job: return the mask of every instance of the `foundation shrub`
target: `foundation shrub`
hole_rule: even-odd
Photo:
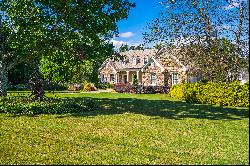
[[[116,92],[123,93],[128,93],[145,94],[149,94],[164,93],[168,93],[169,89],[168,87],[164,86],[144,86],[140,85],[136,86],[133,86],[128,83],[124,84],[126,83],[116,83],[118,84],[114,84],[114,89]]]
[[[172,97],[176,99],[183,100],[192,103],[212,104],[215,105],[227,106],[248,107],[249,105],[249,83],[245,83],[244,85],[240,85],[240,81],[236,81],[231,83],[227,84],[224,82],[210,82],[204,83],[200,82],[194,83],[190,83],[178,84],[171,87],[169,94]]]
[[[132,89],[132,85],[129,83],[118,83],[114,84],[114,87],[113,88],[116,92],[121,93],[129,93],[133,91]]]

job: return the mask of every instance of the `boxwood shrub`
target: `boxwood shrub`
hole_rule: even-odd
[[[231,83],[227,84],[224,82],[212,82],[202,83],[202,82],[178,84],[171,87],[169,94],[172,97],[176,99],[183,100],[187,102],[194,103],[211,104],[225,106],[226,106],[249,107],[249,83],[245,83],[244,85],[240,85],[240,81],[236,81]]]

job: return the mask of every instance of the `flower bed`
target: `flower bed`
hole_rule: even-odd
[[[114,84],[114,90],[119,93],[127,93],[144,94],[150,94],[163,93],[167,93],[169,92],[169,88],[166,86],[144,86],[140,85],[136,86],[133,86],[129,83],[116,83],[118,84]]]

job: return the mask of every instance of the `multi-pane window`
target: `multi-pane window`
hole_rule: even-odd
[[[144,64],[148,63],[148,57],[144,57]]]
[[[156,85],[156,74],[154,73],[152,74],[151,75],[151,83],[152,85]]]
[[[174,85],[178,83],[178,74],[177,73],[173,73],[172,76],[172,84]]]
[[[140,59],[139,55],[136,59],[136,64],[139,64],[140,63]]]
[[[123,66],[124,65],[126,64],[126,59],[124,57],[121,62]]]
[[[115,77],[114,74],[110,74],[110,82],[114,82],[115,81]]]
[[[101,75],[101,82],[104,82],[105,80],[105,79],[104,75]]]
[[[136,57],[133,57],[133,65],[136,65]]]

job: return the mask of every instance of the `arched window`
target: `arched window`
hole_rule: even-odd
[[[144,59],[144,64],[148,63],[148,56],[145,56]]]

